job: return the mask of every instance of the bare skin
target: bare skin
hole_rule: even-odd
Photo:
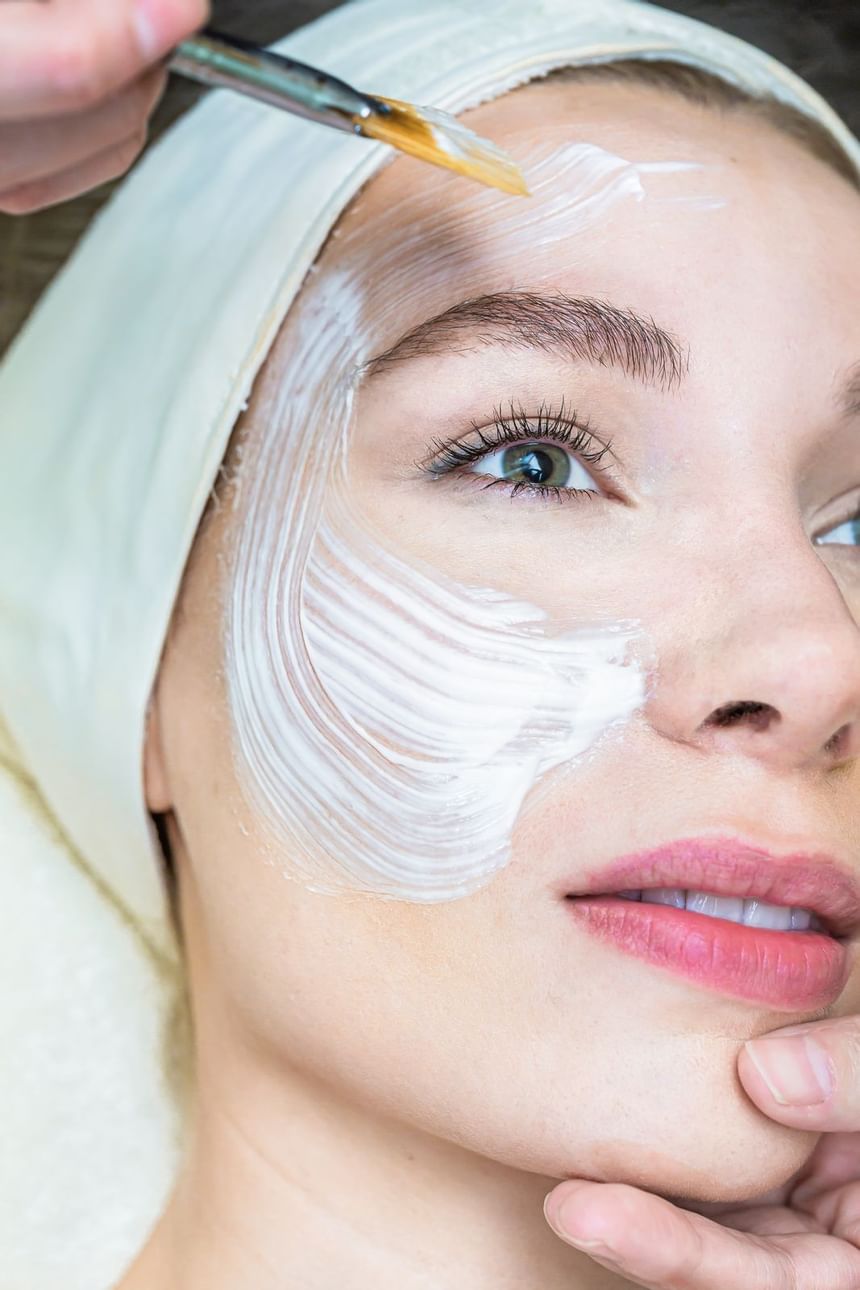
[[[621,156],[660,160],[681,156],[709,167],[726,204],[704,220],[647,221],[634,211],[596,234],[584,259],[557,254],[556,290],[609,297],[670,320],[691,346],[689,382],[674,394],[635,391],[605,372],[561,373],[533,356],[520,378],[509,353],[421,358],[362,394],[354,442],[356,495],[381,530],[457,578],[476,567],[515,582],[530,573],[520,551],[554,550],[552,590],[562,598],[602,596],[646,623],[663,665],[641,721],[593,761],[550,810],[525,821],[511,864],[475,896],[433,906],[319,895],[261,865],[232,770],[220,648],[222,556],[231,541],[230,506],[221,508],[198,540],[159,676],[144,758],[149,809],[168,812],[196,1025],[196,1106],[185,1166],[164,1216],[119,1290],[415,1289],[444,1286],[457,1290],[610,1290],[630,1284],[681,1290],[850,1290],[860,1286],[856,1141],[860,1112],[855,1054],[860,983],[856,966],[828,1016],[784,1015],[681,982],[554,923],[545,892],[559,865],[585,858],[717,824],[834,851],[859,874],[857,756],[860,727],[860,558],[853,541],[819,544],[854,513],[860,488],[856,428],[833,405],[834,383],[860,356],[858,194],[795,144],[745,117],[714,114],[643,88],[529,87],[466,115],[473,128],[522,154],[547,118],[570,119],[571,133]],[[485,497],[477,511],[453,487],[426,491],[409,475],[438,391],[465,400],[484,387],[505,398],[518,379],[541,394],[570,379],[570,395],[612,426],[630,501],[622,511],[604,498],[553,510]],[[785,1025],[810,1023],[832,1054],[837,1091],[811,1109],[777,1105],[744,1045]],[[344,222],[390,238],[415,201],[436,193],[443,212],[456,180],[399,159],[371,183]],[[769,704],[782,718],[763,731],[707,723],[715,704],[742,697]],[[264,424],[272,389],[288,370],[289,344],[275,345],[247,415]],[[532,290],[534,265],[518,250],[484,284]],[[575,1234],[604,1238],[615,1258],[573,1248]],[[319,265],[336,267],[340,241],[333,239]]]
[[[206,23],[210,9],[206,0],[53,0],[51,4],[15,3],[0,7],[0,213],[21,215],[69,199],[125,172],[146,143],[148,121],[165,87],[167,75],[159,62],[172,46]]]

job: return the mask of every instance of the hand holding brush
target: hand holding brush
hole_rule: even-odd
[[[205,0],[19,0],[0,2],[0,213],[22,214],[65,201],[125,172],[146,143],[148,121],[167,83],[164,58],[177,43],[208,21],[209,5]]]
[[[229,88],[321,125],[376,140],[467,177],[514,194],[528,193],[521,173],[508,156],[446,114],[355,89],[322,70],[302,64],[232,37],[198,29],[208,16],[206,0],[19,0],[0,7],[0,213],[23,214],[69,199],[125,172],[145,145],[149,118],[162,94],[169,69],[207,85]]]

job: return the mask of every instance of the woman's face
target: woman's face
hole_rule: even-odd
[[[746,1100],[733,1070],[741,1041],[792,1021],[856,1010],[860,997],[852,943],[835,990],[796,983],[790,965],[758,985],[670,970],[599,936],[571,902],[609,862],[683,839],[722,839],[711,864],[720,869],[733,841],[764,851],[763,869],[802,853],[860,882],[858,751],[860,711],[860,522],[860,382],[849,383],[860,354],[860,195],[796,143],[750,116],[697,108],[672,95],[616,83],[531,85],[463,117],[523,163],[535,195],[504,197],[403,158],[370,182],[331,237],[267,362],[245,419],[249,439],[267,434],[320,377],[295,360],[314,320],[342,309],[373,334],[375,363],[363,365],[337,490],[323,498],[323,516],[354,515],[379,548],[447,587],[486,588],[538,609],[554,630],[630,630],[634,643],[613,683],[641,674],[641,703],[528,790],[511,829],[509,852],[478,887],[445,899],[383,896],[347,879],[326,891],[296,877],[286,837],[279,852],[241,787],[229,709],[236,662],[224,662],[222,639],[241,501],[216,510],[197,543],[162,667],[146,765],[150,809],[172,809],[185,926],[199,1011],[214,996],[234,1033],[273,1063],[298,1065],[361,1104],[522,1170],[635,1182],[670,1195],[717,1201],[761,1192],[791,1175],[811,1150],[810,1137],[767,1120]],[[334,453],[325,402],[310,441],[278,444],[289,475],[325,477]],[[358,851],[369,846],[361,814],[337,791],[318,808],[321,832],[333,813]],[[372,673],[382,708],[389,702],[387,669],[409,679],[409,663],[395,654]],[[266,518],[290,538],[294,502]],[[517,670],[506,669],[499,685],[516,689]],[[403,835],[416,827],[404,807]]]

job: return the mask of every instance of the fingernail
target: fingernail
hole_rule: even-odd
[[[553,1192],[549,1192],[544,1201],[544,1213],[547,1220],[554,1230],[567,1241],[590,1255],[610,1259],[614,1257],[614,1253],[604,1241],[593,1237],[576,1234],[575,1228],[577,1215],[574,1210],[573,1197],[563,1197],[560,1203]]]
[[[776,1102],[791,1106],[809,1106],[822,1103],[831,1095],[834,1085],[833,1071],[826,1051],[813,1039],[805,1035],[768,1037],[746,1042],[745,1048]]]

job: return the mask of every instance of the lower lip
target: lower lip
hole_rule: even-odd
[[[669,906],[630,900],[615,896],[586,896],[567,899],[576,920],[591,933],[618,946],[621,950],[720,993],[786,1011],[812,1010],[833,1004],[844,988],[849,970],[849,957],[844,943],[821,933],[764,930]]]

